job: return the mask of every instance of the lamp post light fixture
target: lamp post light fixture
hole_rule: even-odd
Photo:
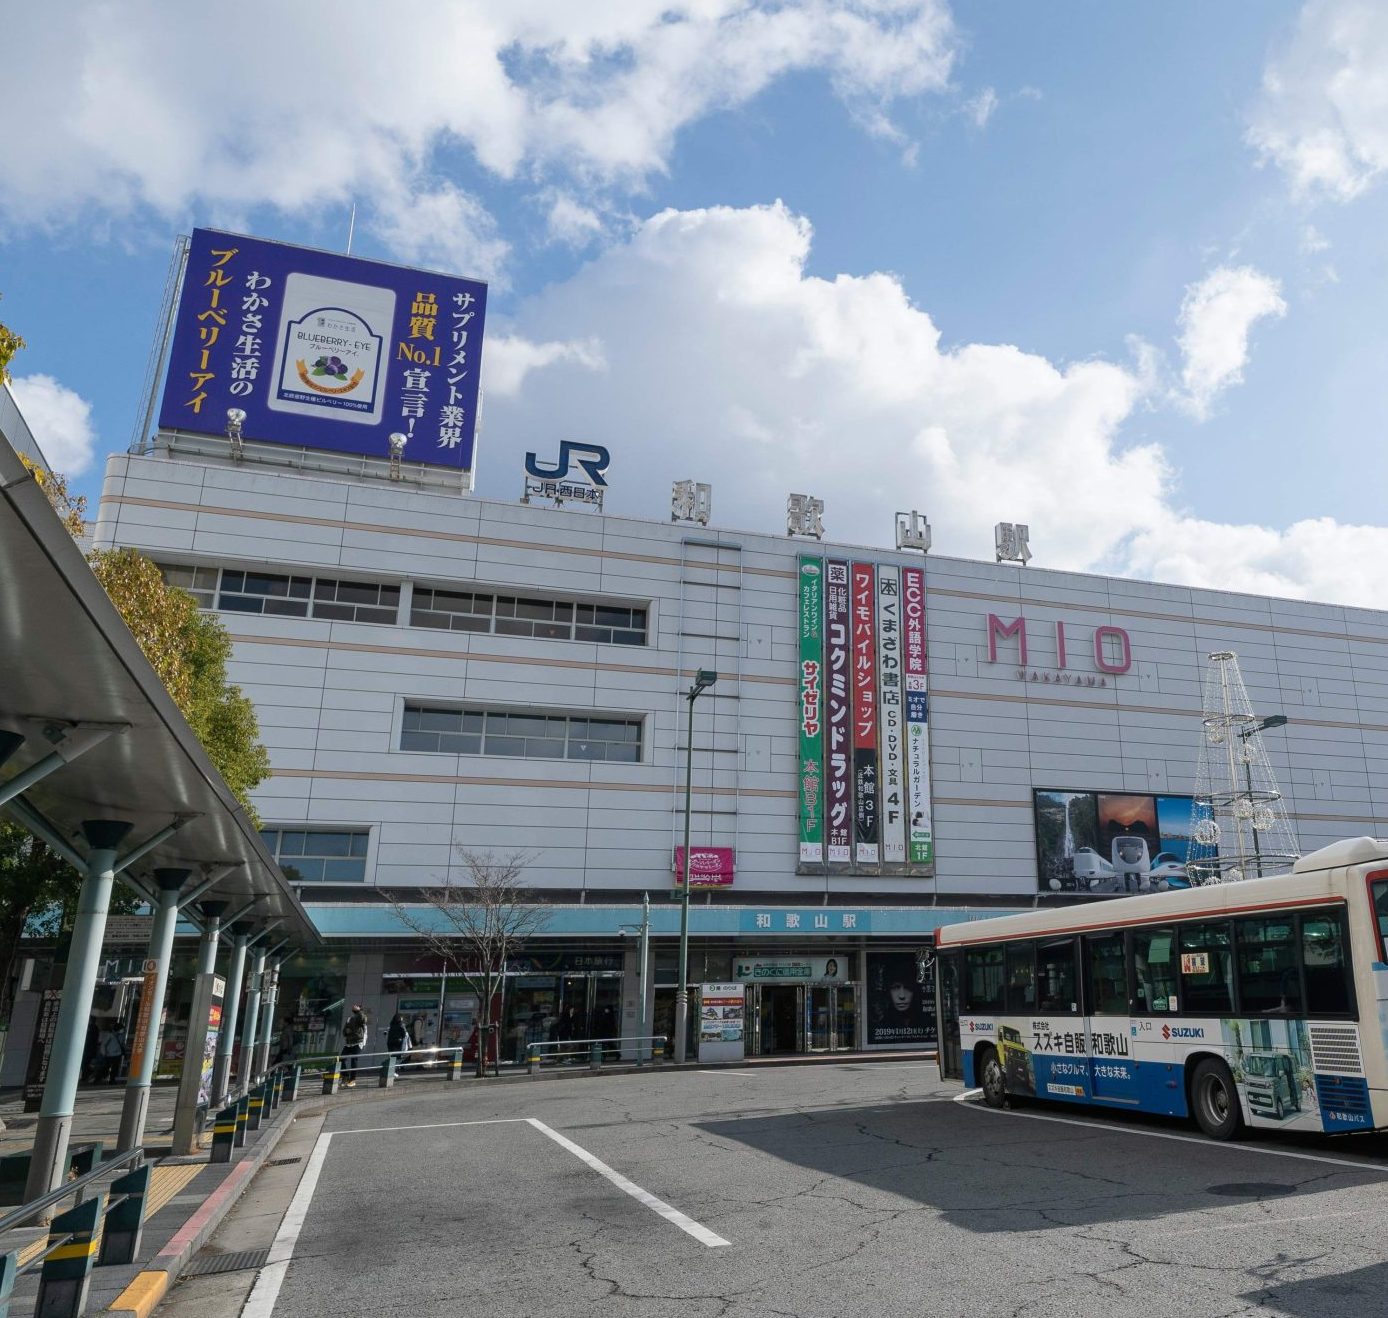
[[[699,669],[696,673],[694,682],[687,694],[688,710],[684,812],[684,837],[679,956],[679,977],[675,1008],[675,1062],[684,1063],[687,1053],[688,991],[688,940],[690,897],[690,847],[692,796],[692,752],[694,705],[698,697],[719,680],[717,671]]]
[[[1251,762],[1247,753],[1247,738],[1270,729],[1284,726],[1289,722],[1288,717],[1282,714],[1273,714],[1265,717],[1238,730],[1237,734],[1243,744],[1241,757],[1243,764],[1247,796],[1250,810],[1256,812],[1252,779]],[[1254,868],[1257,877],[1261,878],[1263,862],[1259,835],[1260,822],[1255,814],[1250,815],[1250,828],[1254,850]]]

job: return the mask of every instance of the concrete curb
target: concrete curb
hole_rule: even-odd
[[[241,1194],[298,1117],[312,1115],[324,1108],[324,1104],[298,1104],[279,1110],[284,1119],[275,1121],[249,1155],[241,1161],[115,1300],[105,1312],[124,1318],[148,1318],[197,1252],[234,1206]]]

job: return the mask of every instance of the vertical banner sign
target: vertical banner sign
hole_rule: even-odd
[[[61,1001],[61,989],[46,989],[42,994],[27,1066],[23,1095],[25,1112],[40,1111],[50,1063],[52,1044],[55,1036]]]
[[[145,1055],[151,1045],[151,1032],[156,1026],[154,1019],[154,1000],[158,977],[156,959],[146,959],[144,963],[142,987],[128,1067],[128,1072],[131,1076],[140,1074]]]
[[[924,576],[922,568],[903,568],[901,572],[904,644],[907,762],[908,858],[911,865],[932,864],[934,858],[929,773],[927,670]]]
[[[850,609],[847,562],[827,562],[825,614],[827,687],[826,821],[827,829],[827,860],[830,865],[850,864],[853,828],[850,782],[850,662],[849,643]]]
[[[799,824],[799,861],[803,864],[823,863],[824,824],[823,813],[823,566],[821,560],[803,557],[799,561]]]
[[[904,694],[901,649],[900,571],[894,566],[879,566],[877,588],[878,681],[880,698],[879,729],[881,771],[879,809],[881,824],[882,862],[893,865],[906,864],[906,821],[904,721]]]
[[[859,864],[879,864],[879,793],[877,731],[876,593],[874,565],[854,562],[851,572],[853,711],[853,759],[855,804],[855,861]]]

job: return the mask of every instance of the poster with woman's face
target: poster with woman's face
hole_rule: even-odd
[[[935,1046],[936,1028],[933,982],[923,972],[923,960],[915,951],[908,951],[868,952],[866,956],[867,983],[866,1042],[868,1046],[889,1045],[903,1047]]]

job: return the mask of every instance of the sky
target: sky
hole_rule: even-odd
[[[249,0],[230,9],[170,12],[152,0],[68,0],[9,14],[1,62],[10,110],[0,141],[0,318],[29,342],[14,364],[16,397],[50,460],[94,500],[106,458],[134,440],[174,239],[201,225],[342,251],[355,203],[354,254],[484,278],[490,284],[477,493],[501,500],[519,496],[524,453],[554,454],[565,438],[610,448],[608,512],[664,519],[673,479],[709,481],[715,525],[781,534],[788,492],[820,496],[829,539],[889,546],[895,510],[917,508],[930,519],[935,553],[992,561],[995,522],[1027,522],[1034,565],[1386,609],[1388,418],[1388,6],[1366,0],[1265,0],[1257,5],[909,0],[603,0],[482,0],[296,7]]]

